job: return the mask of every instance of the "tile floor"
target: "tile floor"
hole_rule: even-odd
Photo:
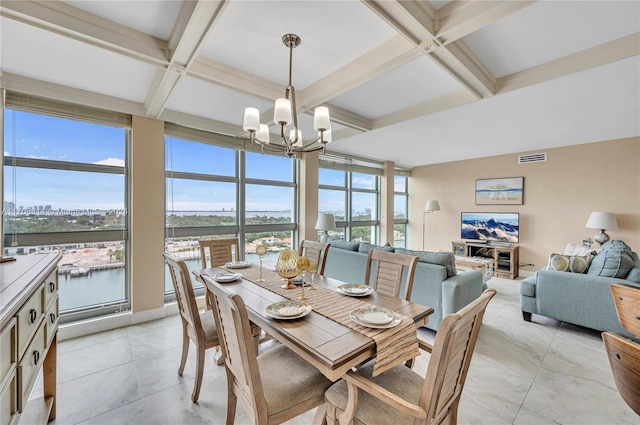
[[[520,314],[516,281],[494,278],[487,283],[498,290],[498,294],[489,305],[470,369],[459,410],[459,424],[533,424],[537,425],[566,424],[640,424],[640,418],[629,409],[616,391],[603,345],[599,333],[536,316],[533,323],[524,322]],[[215,366],[211,350],[208,356],[199,403],[190,402],[194,372],[192,355],[181,378],[177,373],[181,350],[181,328],[177,315],[163,319],[60,342],[58,347],[58,415],[53,424],[223,424],[226,410],[226,380],[223,367]],[[292,420],[287,424],[305,425],[311,422],[313,411]],[[250,421],[239,406],[236,424],[244,424]],[[416,372],[424,373],[428,360],[426,355],[417,363]],[[420,329],[421,337],[428,341],[433,341],[434,332]]]

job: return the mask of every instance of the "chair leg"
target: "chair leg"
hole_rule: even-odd
[[[224,364],[224,357],[221,349],[218,345],[215,350],[214,358],[216,362],[217,363],[215,364],[219,366]]]
[[[196,402],[198,399],[201,385],[202,381],[203,373],[205,358],[205,350],[203,346],[199,345],[198,347],[196,363],[196,368],[195,377],[194,388],[191,399],[192,399],[192,402]]]
[[[233,381],[234,377],[227,371],[227,412],[225,425],[233,425],[235,421],[237,398],[233,391]]]
[[[326,403],[322,403],[317,409],[313,419],[312,425],[327,425],[327,417],[326,419],[327,408]]]
[[[189,337],[186,332],[187,331],[183,329],[183,337],[182,356],[178,372],[178,376],[182,376],[185,367],[188,354],[190,341]]]

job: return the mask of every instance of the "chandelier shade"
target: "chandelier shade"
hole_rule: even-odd
[[[280,134],[281,144],[271,144],[269,150],[282,150],[289,158],[299,152],[309,152],[326,149],[326,144],[332,141],[330,112],[327,106],[319,106],[314,109],[314,119],[313,123],[314,129],[317,133],[317,137],[307,141],[303,140],[301,130],[298,125],[295,89],[292,83],[292,65],[293,49],[302,43],[300,37],[294,34],[285,34],[282,38],[284,45],[289,48],[289,80],[285,90],[285,96],[275,100],[273,116],[273,122],[280,127]],[[270,144],[269,125],[260,123],[260,111],[253,107],[247,107],[244,112],[243,129],[249,133],[250,142],[261,144],[263,153],[266,145]],[[287,131],[288,126],[292,127]]]

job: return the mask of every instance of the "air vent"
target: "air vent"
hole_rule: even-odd
[[[545,162],[547,159],[547,153],[535,153],[537,154],[522,155],[518,157],[518,163],[521,164],[540,162]]]

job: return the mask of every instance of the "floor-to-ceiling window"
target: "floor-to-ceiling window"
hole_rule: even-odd
[[[41,253],[60,253],[62,258],[59,264],[60,308],[61,322],[129,309],[129,293],[126,275],[127,252],[126,156],[129,137],[130,117],[124,115],[34,98],[28,98],[7,93],[4,114],[4,178],[3,209],[4,255],[31,255]]]
[[[399,247],[406,248],[406,230],[408,222],[408,178],[404,175],[398,175],[398,173],[403,171],[396,169],[396,174],[394,177],[394,233],[393,231],[394,246]]]
[[[319,174],[318,208],[320,213],[331,213],[335,215],[337,230],[328,232],[331,237],[349,240],[376,243],[379,237],[380,185],[381,164],[371,162],[364,165],[355,163],[355,159],[326,155],[321,155]]]
[[[237,140],[227,140],[222,136],[190,129],[169,125],[166,140],[166,241],[165,248],[168,253],[184,260],[191,269],[200,268],[199,239],[238,237],[241,242],[237,260],[258,261],[254,250],[257,244],[267,245],[266,262],[275,262],[280,251],[285,248],[293,246],[297,220],[297,164],[295,159],[239,149]],[[165,274],[165,293],[168,300],[172,297],[173,287],[167,270]]]

